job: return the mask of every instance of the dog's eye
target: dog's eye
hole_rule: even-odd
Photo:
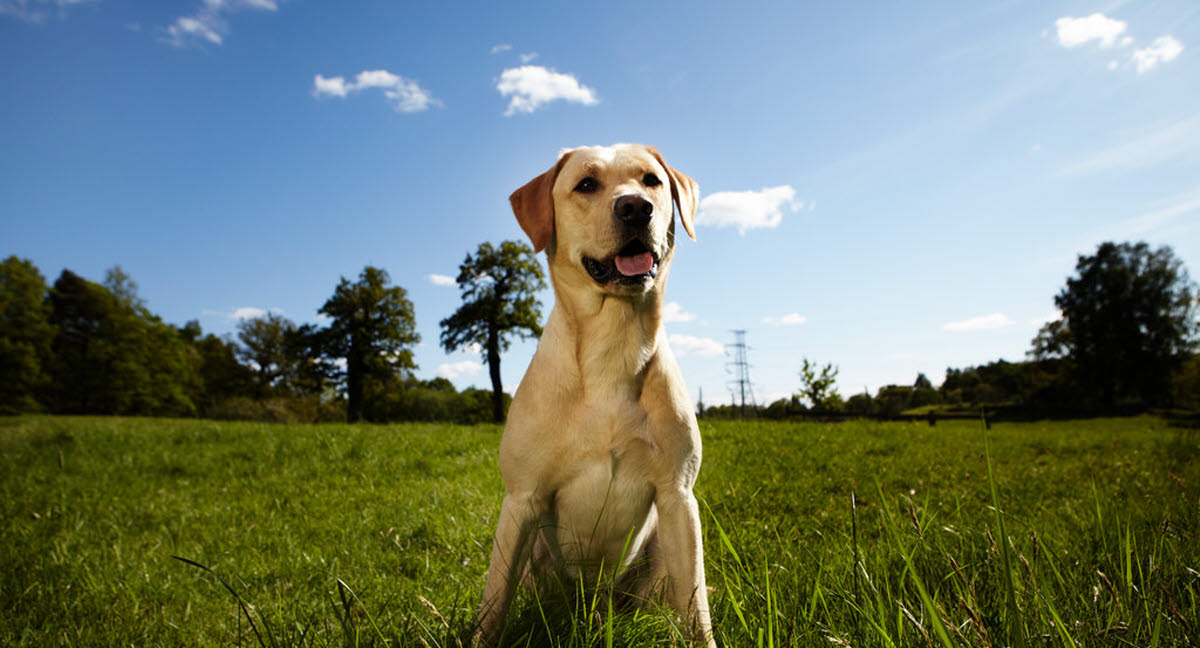
[[[574,188],[574,191],[579,193],[588,194],[596,192],[600,187],[599,183],[596,179],[589,176],[580,180]]]
[[[653,187],[658,186],[662,184],[658,177],[652,173],[646,173],[642,180],[643,184],[648,187]]]

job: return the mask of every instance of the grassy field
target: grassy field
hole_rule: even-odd
[[[1200,433],[1151,417],[1094,421],[997,424],[989,433],[973,422],[797,424],[701,422],[706,452],[697,492],[702,501],[710,595],[719,644],[729,646],[1197,646],[1200,640]],[[0,418],[0,525],[0,646],[153,646],[450,646],[467,645],[503,487],[495,463],[499,428],[434,425],[293,426],[148,419]],[[683,645],[669,614],[656,610],[611,612],[604,588],[585,588],[546,600],[523,594],[512,613],[506,644],[524,646]],[[171,557],[176,555],[209,567],[212,573]],[[222,583],[222,579],[244,599],[244,608]]]

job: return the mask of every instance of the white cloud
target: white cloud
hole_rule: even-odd
[[[519,61],[523,64],[527,64],[539,57],[538,53],[534,52],[530,53],[525,53],[518,55]]]
[[[1136,65],[1138,74],[1142,74],[1154,68],[1160,63],[1169,62],[1177,58],[1184,48],[1181,42],[1168,35],[1159,37],[1148,47],[1133,51],[1132,58]]]
[[[171,25],[167,27],[168,41],[177,47],[181,47],[187,44],[189,38],[199,38],[217,45],[223,44],[223,38],[219,32],[224,30],[224,22],[214,17],[208,18],[197,16],[184,16],[179,18]]]
[[[1001,328],[1015,324],[1016,322],[1003,313],[993,313],[993,314],[971,318],[961,321],[947,323],[943,327],[944,330],[957,332],[966,331],[987,330]]]
[[[701,357],[709,357],[724,354],[724,346],[719,342],[710,338],[704,338],[688,335],[672,334],[668,336],[668,341],[673,352],[678,356],[691,355]]]
[[[443,378],[452,379],[462,376],[469,376],[480,375],[483,370],[483,365],[476,361],[460,361],[462,362],[448,363],[439,365],[436,370],[436,375]]]
[[[763,318],[762,323],[775,326],[788,326],[801,325],[807,322],[806,317],[798,313],[789,313],[778,317],[768,316]]]
[[[392,73],[386,70],[365,70],[357,74],[353,81],[349,82],[342,76],[326,77],[319,74],[315,75],[312,93],[314,97],[328,96],[342,98],[366,89],[381,88],[386,98],[396,111],[409,114],[423,111],[435,106],[444,105],[415,81]]]
[[[784,209],[794,212],[803,207],[803,203],[796,201],[794,189],[789,185],[761,189],[761,191],[720,192],[709,195],[701,200],[695,222],[699,225],[721,228],[735,226],[743,236],[748,229],[777,227],[781,223]]]
[[[179,17],[171,24],[165,28],[166,36],[163,40],[176,47],[183,47],[199,42],[206,42],[216,45],[223,45],[224,35],[228,33],[228,26],[223,14],[244,10],[267,11],[278,11],[278,3],[274,0],[204,0],[201,8],[192,14]]]
[[[337,77],[327,78],[317,73],[314,79],[314,86],[313,93],[317,96],[326,95],[330,96],[343,97],[347,96],[348,90],[343,77]]]
[[[1072,48],[1080,46],[1094,40],[1098,41],[1100,46],[1106,48],[1113,47],[1118,44],[1118,39],[1126,30],[1127,24],[1123,21],[1110,18],[1101,13],[1095,13],[1089,16],[1080,18],[1072,17],[1063,17],[1056,20],[1057,38],[1060,45],[1067,48]],[[1125,46],[1132,41],[1127,38],[1120,43]]]
[[[46,18],[51,9],[57,9],[60,17],[65,16],[65,9],[70,6],[94,2],[99,0],[0,0],[0,15],[10,15],[16,18],[32,22],[39,22]]]
[[[495,55],[501,53],[509,51],[513,48],[511,45],[506,43],[502,43],[493,46],[490,51],[490,55]]]
[[[252,319],[264,317],[268,312],[263,309],[252,307],[242,307],[234,310],[229,316],[232,319],[241,320],[248,319]]]
[[[663,320],[666,322],[686,322],[696,320],[696,315],[683,311],[682,306],[677,302],[667,302],[663,308]]]
[[[1061,310],[1055,310],[1053,313],[1031,320],[1031,324],[1040,327],[1051,322],[1061,320],[1063,315]]]
[[[436,286],[455,286],[457,283],[455,278],[450,276],[433,273],[425,275],[430,283]]]
[[[546,104],[558,100],[590,105],[599,103],[594,90],[581,84],[573,75],[560,73],[541,66],[524,65],[520,67],[507,69],[503,71],[496,87],[503,97],[512,97],[504,116],[510,116],[516,113],[531,113]]]

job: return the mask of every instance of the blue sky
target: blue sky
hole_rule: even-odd
[[[813,3],[336,3],[299,0],[0,0],[0,252],[32,259],[51,282],[64,267],[98,281],[116,263],[132,275],[149,307],[174,324],[197,318],[207,332],[231,333],[240,314],[274,310],[308,323],[342,276],[355,277],[366,263],[384,267],[414,302],[422,344],[416,351],[420,376],[448,375],[460,387],[488,384],[476,352],[444,353],[438,345],[438,323],[459,305],[457,289],[439,285],[480,242],[522,238],[506,202],[508,193],[548,167],[561,147],[633,141],[656,145],[672,165],[699,181],[703,199],[695,242],[682,239],[671,276],[669,335],[691,390],[710,403],[729,401],[724,345],[745,328],[757,398],[762,402],[796,390],[801,357],[837,364],[844,396],[890,383],[911,384],[919,371],[939,384],[946,368],[1021,358],[1077,259],[1105,239],[1170,244],[1195,276],[1200,272],[1200,6],[1193,2]],[[506,389],[514,389],[535,347],[516,344],[502,362]]]

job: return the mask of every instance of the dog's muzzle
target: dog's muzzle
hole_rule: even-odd
[[[635,238],[619,250],[615,255],[601,261],[584,255],[582,263],[589,276],[599,284],[617,283],[628,285],[636,285],[657,277],[660,259],[644,242]]]

